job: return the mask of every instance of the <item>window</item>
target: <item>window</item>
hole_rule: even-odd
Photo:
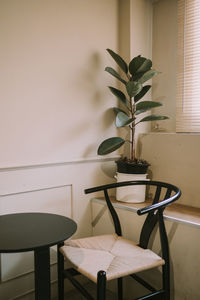
[[[178,52],[177,75],[177,103],[176,126],[176,132],[200,132],[200,0],[178,0]]]

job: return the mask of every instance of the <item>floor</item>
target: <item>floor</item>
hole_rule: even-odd
[[[78,291],[74,291],[74,290],[70,292],[65,295],[65,300],[85,300],[86,298],[81,295]],[[87,290],[91,295],[92,296],[96,299],[96,286],[92,284],[87,284],[87,287],[85,287]],[[106,296],[107,299],[110,300],[116,300],[116,296],[112,293],[109,291],[107,291]]]

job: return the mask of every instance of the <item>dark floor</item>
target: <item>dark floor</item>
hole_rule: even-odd
[[[86,298],[81,295],[78,291],[74,291],[74,290],[70,292],[65,295],[65,300],[85,300]],[[96,286],[92,284],[87,284],[87,288],[85,285],[85,287],[92,296],[96,299]],[[116,300],[117,298],[112,292],[108,291],[107,290],[106,296],[108,300]]]

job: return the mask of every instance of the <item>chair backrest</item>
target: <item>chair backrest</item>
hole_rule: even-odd
[[[108,190],[115,188],[127,186],[133,186],[140,185],[144,185],[150,187],[151,197],[151,205],[146,206],[142,209],[138,209],[137,214],[140,215],[148,214],[144,222],[140,235],[139,246],[143,248],[147,248],[151,234],[156,225],[159,224],[160,237],[161,245],[162,252],[164,259],[168,256],[168,241],[164,222],[163,215],[164,208],[169,205],[175,201],[181,196],[181,192],[179,188],[171,184],[163,182],[157,181],[143,181],[130,181],[120,182],[104,185],[98,186],[85,190],[86,194],[100,191],[104,192],[105,199],[113,220],[115,231],[118,235],[122,235],[122,233],[120,221],[116,211],[113,206],[108,193]]]

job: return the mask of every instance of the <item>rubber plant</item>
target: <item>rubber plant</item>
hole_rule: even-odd
[[[142,99],[152,86],[144,83],[160,73],[152,68],[152,61],[140,55],[132,59],[128,65],[122,57],[110,49],[107,49],[108,52],[120,68],[122,71],[122,77],[117,71],[111,67],[106,67],[105,71],[122,83],[122,88],[118,89],[114,87],[109,86],[110,92],[122,103],[121,108],[115,107],[113,108],[116,115],[116,128],[127,127],[130,129],[130,140],[125,140],[120,137],[112,137],[103,141],[98,148],[97,154],[102,155],[106,155],[118,149],[127,142],[130,143],[131,148],[130,157],[122,160],[135,165],[143,163],[149,165],[146,161],[143,161],[135,157],[135,129],[138,124],[142,122],[157,121],[167,119],[169,118],[163,115],[151,114],[141,117],[143,113],[155,108],[162,106],[162,102],[146,101],[142,101]]]

